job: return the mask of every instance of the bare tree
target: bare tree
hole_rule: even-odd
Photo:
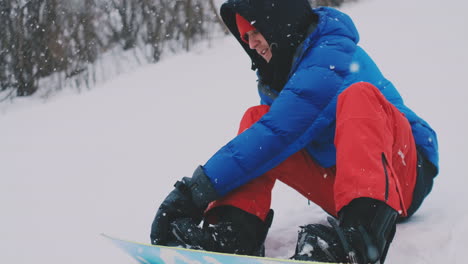
[[[144,43],[150,46],[152,50],[150,58],[151,61],[156,62],[160,60],[164,43],[163,30],[163,26],[166,16],[164,10],[162,10],[161,5],[156,5],[155,1],[149,0],[142,0],[142,12],[144,27],[146,30],[146,37],[144,37]]]
[[[119,33],[120,37],[124,43],[123,47],[125,51],[132,48],[136,46],[139,31],[140,29],[140,22],[138,19],[139,10],[138,10],[141,6],[139,1],[131,0],[113,0],[113,6],[118,12],[120,16],[122,25],[121,29]]]
[[[11,37],[12,22],[13,22],[10,16],[13,7],[11,1],[0,1],[0,25],[2,25],[0,28],[0,91],[4,91],[12,86],[11,72],[11,68],[10,68],[12,57],[10,52],[12,35]]]
[[[216,19],[220,25],[224,25],[224,23],[222,19],[219,14],[218,9],[215,4],[214,1],[215,0],[209,0],[208,2],[212,13],[213,13]],[[228,34],[229,32],[228,28],[226,27],[224,27],[224,30],[225,34]]]
[[[315,7],[320,6],[327,6],[338,7],[342,5],[343,3],[348,2],[354,2],[358,0],[310,0],[311,4]]]
[[[17,89],[17,96],[25,96],[33,94],[37,89],[37,77],[40,72],[40,68],[37,62],[41,55],[35,45],[33,45],[35,39],[40,39],[40,34],[41,28],[39,24],[41,12],[41,7],[44,2],[40,0],[38,1],[30,1],[21,6],[19,5],[15,7],[14,13],[16,13],[13,24],[15,36],[12,41],[15,48],[13,54],[13,74],[15,78]]]
[[[14,92],[18,96],[32,95],[39,87],[39,80],[53,75],[76,81],[76,86],[91,87],[95,79],[92,65],[107,51],[119,49],[123,50],[138,49],[145,51],[149,50],[148,61],[157,62],[165,51],[190,50],[194,42],[208,38],[213,29],[220,31],[224,28],[212,0],[77,0],[0,0],[0,62],[0,93],[9,96]],[[8,90],[13,92],[1,92]]]

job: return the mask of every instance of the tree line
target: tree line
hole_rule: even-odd
[[[57,76],[60,80],[76,79],[79,86],[93,86],[93,68],[89,67],[107,52],[114,49],[126,51],[139,48],[148,62],[158,62],[165,51],[190,50],[194,43],[212,37],[213,32],[223,32],[225,29],[218,15],[218,9],[213,0],[0,0],[0,101],[17,96],[27,96],[35,93],[40,86],[40,80],[50,76]],[[347,0],[310,0],[314,6],[321,5],[337,6]]]

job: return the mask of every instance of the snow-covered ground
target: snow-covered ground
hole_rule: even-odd
[[[149,230],[156,208],[180,177],[189,176],[198,164],[202,164],[219,148],[235,135],[240,118],[245,108],[258,103],[254,73],[250,71],[248,58],[233,38],[229,37],[199,46],[194,52],[175,56],[155,65],[146,65],[118,77],[90,91],[79,94],[64,93],[45,103],[25,98],[1,113],[0,121],[0,263],[68,263],[106,263],[121,264],[134,262],[98,234],[103,233],[141,242],[149,242]],[[465,263],[468,240],[468,209],[464,195],[468,182],[464,166],[468,158],[467,88],[468,66],[468,2],[461,0],[442,1],[434,0],[363,0],[341,8],[351,15],[361,32],[361,44],[372,55],[383,71],[396,85],[410,107],[429,122],[439,134],[441,169],[432,193],[412,220],[399,226],[386,263]],[[324,221],[325,214],[286,186],[277,183],[272,203],[277,214],[267,242],[267,255],[274,257],[289,257],[293,253],[299,225]]]

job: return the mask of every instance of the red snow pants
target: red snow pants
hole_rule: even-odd
[[[337,104],[335,144],[337,152],[336,161],[336,166],[329,168],[324,168],[318,165],[304,149],[292,155],[280,164],[263,175],[238,188],[219,200],[212,202],[206,211],[208,215],[211,209],[220,206],[227,205],[234,206],[257,216],[264,221],[270,209],[272,190],[276,180],[280,180],[294,189],[329,213],[336,216],[340,210],[354,199],[362,197],[372,198],[386,203],[404,216],[411,203],[416,180],[416,169],[417,159],[416,148],[410,125],[405,116],[385,98],[381,92],[370,83],[361,82],[352,85],[339,95]],[[239,133],[250,127],[269,111],[269,106],[261,105],[248,109],[244,115],[240,124]]]

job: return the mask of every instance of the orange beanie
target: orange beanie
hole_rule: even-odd
[[[237,26],[241,39],[246,43],[248,43],[248,41],[245,37],[245,34],[250,31],[255,30],[255,27],[252,26],[251,23],[244,18],[238,14],[236,12],[236,20]]]

